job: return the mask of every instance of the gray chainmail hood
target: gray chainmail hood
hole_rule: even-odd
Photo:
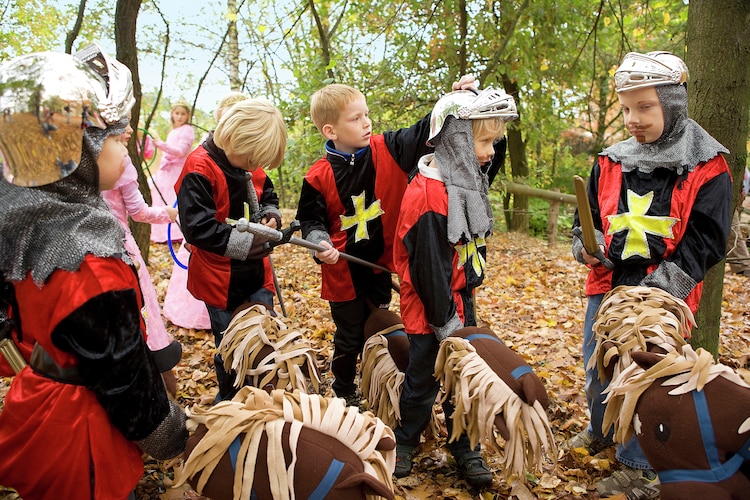
[[[100,152],[105,139],[109,136],[123,133],[128,121],[124,120],[103,130],[91,126],[85,130],[80,165],[68,176],[48,185],[32,188],[15,186],[0,177],[0,270],[8,281],[21,281],[30,273],[35,283],[40,287],[56,269],[76,271],[87,254],[102,257],[115,256],[130,264],[132,263],[124,248],[124,231],[100,194],[98,186],[99,178],[98,167],[95,160]]]
[[[660,138],[651,143],[639,143],[634,136],[603,150],[600,155],[608,156],[614,161],[621,162],[623,172],[640,171],[648,174],[657,168],[674,169],[678,175],[691,171],[700,163],[708,161],[719,153],[730,153],[725,148],[692,119],[688,118],[687,109],[688,105],[687,88],[683,85],[662,85],[655,88],[661,104],[664,116],[664,129]]]
[[[474,146],[471,120],[464,120],[449,116],[446,120],[439,135],[433,141],[435,145],[435,160],[447,190],[448,198],[448,238],[450,243],[456,243],[464,239],[469,241],[476,237],[485,237],[492,232],[494,222],[491,205],[488,196],[488,178],[481,171],[479,162],[474,152]]]

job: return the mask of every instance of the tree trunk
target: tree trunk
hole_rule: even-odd
[[[241,91],[242,83],[239,76],[239,63],[240,57],[238,35],[236,23],[237,9],[237,4],[236,0],[227,0],[227,12],[230,17],[228,24],[228,50],[227,61],[230,85],[230,89],[234,91]]]
[[[526,155],[526,145],[519,128],[516,124],[521,120],[520,115],[517,121],[510,124],[507,130],[508,152],[511,162],[511,173],[513,181],[523,183],[528,177],[528,165]],[[513,194],[513,203],[511,225],[507,228],[512,231],[527,233],[529,228],[529,201],[528,196],[521,194]],[[519,91],[517,81],[513,80],[507,75],[503,74],[502,77],[503,87],[508,94],[513,95],[516,101],[517,108],[520,110],[520,104]]]
[[[115,30],[116,58],[130,69],[132,74],[135,103],[131,111],[130,125],[136,132],[138,128],[142,93],[138,68],[138,59],[136,45],[137,23],[141,0],[117,0],[115,15]],[[150,246],[150,225],[131,221],[131,231],[141,251],[144,260],[147,264]],[[151,205],[151,197],[146,178],[141,168],[135,168],[138,172],[138,180],[141,191],[147,204]],[[136,148],[137,134],[134,133],[128,145],[129,155],[134,165],[140,166],[140,159]]]
[[[73,28],[66,34],[65,47],[65,52],[72,55],[72,47],[74,43],[80,32],[82,26],[85,10],[86,0],[80,0],[76,21]]]
[[[689,3],[687,36],[688,48],[686,62],[690,70],[689,87],[689,115],[732,152],[726,156],[734,179],[734,203],[738,201],[747,155],[748,124],[750,105],[750,42],[747,25],[750,14],[750,3],[746,0],[693,0]],[[702,299],[696,315],[697,326],[691,340],[693,347],[704,347],[716,356],[718,349],[724,270],[724,260],[709,271],[705,279]]]

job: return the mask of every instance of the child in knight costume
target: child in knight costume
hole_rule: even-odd
[[[124,499],[130,497],[143,472],[142,452],[162,460],[181,454],[187,438],[184,413],[167,395],[156,364],[147,345],[138,276],[125,249],[123,229],[102,198],[101,190],[113,188],[123,171],[127,151],[119,140],[128,123],[127,116],[133,102],[130,70],[93,46],[74,55],[45,52],[14,58],[0,66],[0,103],[13,110],[15,120],[0,127],[0,148],[3,174],[0,183],[0,270],[12,297],[3,299],[16,336],[34,345],[29,364],[15,375],[0,418],[0,484],[16,489],[22,498]],[[89,126],[59,120],[47,139],[35,124],[44,105],[55,108],[68,105],[77,117],[86,106]]]
[[[316,251],[313,256],[321,266],[321,298],[328,301],[332,318],[336,326],[331,370],[334,376],[332,388],[337,397],[345,399],[349,405],[358,406],[362,400],[357,384],[357,365],[364,343],[364,325],[370,314],[370,303],[387,310],[391,300],[391,274],[339,259],[342,252],[392,270],[393,238],[403,193],[419,158],[430,150],[427,144],[430,118],[428,114],[410,127],[378,134],[373,134],[369,108],[364,94],[350,85],[330,84],[316,91],[311,98],[310,115],[318,130],[326,139],[326,155],[310,167],[303,180],[296,218],[300,221],[304,239],[330,249],[324,252]],[[474,76],[464,75],[451,86],[455,90],[474,86]],[[491,170],[497,173],[498,165]]]
[[[286,148],[286,125],[279,109],[266,99],[255,98],[238,101],[223,114],[215,130],[202,144],[189,154],[182,172],[175,185],[182,228],[186,240],[191,246],[187,286],[192,295],[206,303],[216,347],[218,347],[236,309],[245,302],[260,302],[273,310],[273,293],[266,286],[269,249],[264,245],[269,239],[237,229],[227,219],[242,219],[264,224],[274,229],[281,227],[281,215],[278,205],[278,198],[264,169],[272,169],[281,166]],[[236,391],[219,355],[215,359],[220,400],[230,399]]]
[[[405,330],[409,337],[409,360],[400,401],[401,423],[395,430],[397,449],[396,477],[405,477],[411,473],[413,454],[430,419],[432,407],[440,386],[433,374],[441,341],[465,326],[476,326],[471,292],[483,282],[486,252],[485,239],[492,231],[494,220],[488,196],[488,179],[482,168],[492,160],[495,143],[505,134],[505,122],[517,118],[515,101],[503,91],[488,88],[478,94],[470,90],[452,92],[441,98],[432,111],[428,143],[435,146],[435,153],[423,156],[418,162],[419,171],[404,193],[394,241],[394,264],[401,281],[401,314]],[[484,462],[478,446],[472,449],[464,433],[458,440],[448,443],[447,447],[456,459],[461,473],[469,485],[482,488],[492,483],[493,475]],[[453,407],[447,400],[443,405],[450,436]]]
[[[592,327],[605,293],[620,285],[657,287],[684,301],[694,313],[700,301],[703,280],[709,268],[724,258],[731,218],[731,174],[722,153],[729,152],[687,115],[687,67],[680,58],[667,52],[628,53],[615,73],[614,79],[627,130],[633,136],[602,151],[592,169],[587,188],[596,234],[602,251],[613,265],[611,270],[586,252],[580,239],[574,237],[572,249],[575,259],[591,267],[585,284],[588,302],[584,325],[584,366],[588,367],[596,345]],[[659,482],[636,440],[632,439],[626,446],[618,445],[616,457],[625,466],[595,485],[601,496],[624,494],[629,497],[656,498]],[[589,427],[568,441],[567,449],[585,448],[593,455],[612,444],[612,435],[603,435],[602,422],[605,411],[603,391],[606,387],[593,367],[586,372],[586,393],[591,416]],[[581,225],[576,211],[574,230]]]

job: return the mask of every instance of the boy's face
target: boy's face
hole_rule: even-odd
[[[484,165],[490,162],[494,154],[494,149],[493,144],[498,135],[490,130],[488,130],[474,136],[474,151],[479,161],[480,165]]]
[[[369,117],[369,110],[366,101],[362,98],[357,98],[343,108],[336,123],[334,124],[325,124],[323,127],[323,135],[334,142],[334,146],[336,150],[346,153],[351,154],[364,147],[369,145],[371,134],[371,121]]]
[[[100,191],[108,190],[114,188],[124,171],[125,163],[125,158],[127,155],[127,150],[121,141],[120,135],[110,135],[104,142],[101,152],[97,158],[97,162],[99,169],[99,187]]]
[[[655,87],[651,86],[618,93],[618,98],[622,108],[625,125],[628,131],[639,143],[651,143],[660,138],[664,130],[664,116],[660,101]]]

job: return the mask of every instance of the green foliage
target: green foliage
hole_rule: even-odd
[[[39,0],[3,0],[0,4],[0,54],[0,61],[30,52],[48,50],[60,39],[62,30],[58,20],[62,18],[62,12],[47,1]],[[64,34],[61,38],[64,42]]]
[[[542,238],[547,238],[549,214],[549,202],[536,198],[531,198],[529,205],[529,230],[531,235]],[[567,205],[561,205],[558,215],[557,237],[561,238],[565,237],[569,234],[573,224],[573,215],[574,207]]]
[[[231,65],[241,77],[241,91],[274,100],[286,118],[289,138],[285,163],[272,177],[281,185],[283,203],[294,206],[305,170],[323,154],[323,139],[309,118],[309,97],[316,89],[334,81],[358,87],[367,97],[375,133],[407,127],[430,111],[435,102],[464,71],[478,76],[481,87],[516,85],[520,119],[509,126],[519,131],[526,149],[521,162],[529,171],[519,180],[536,187],[571,192],[571,175],[588,175],[594,154],[623,135],[610,75],[626,51],[668,49],[684,55],[687,6],[683,0],[634,0],[618,3],[577,0],[562,3],[552,0],[478,0],[433,2],[428,0],[352,2],[341,0],[316,0],[301,3],[266,0],[237,1],[238,12],[226,12],[226,3],[187,5],[172,13],[170,3],[144,0],[139,18],[138,47],[142,75],[160,72],[161,57],[169,34],[165,88],[151,127],[164,137],[169,130],[168,103],[179,96],[192,103],[199,91],[201,105],[194,112],[192,123],[206,130],[216,126],[211,115],[214,103],[229,89],[226,83]],[[66,31],[74,21],[78,1],[18,0],[9,4],[0,24],[0,55],[62,46]],[[105,46],[112,46],[112,14],[105,0],[89,1],[79,43],[98,38]],[[236,21],[240,59],[230,60],[224,35],[229,21]],[[153,108],[158,88],[144,87],[142,117]]]

